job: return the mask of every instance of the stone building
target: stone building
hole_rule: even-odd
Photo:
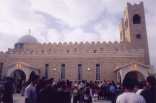
[[[90,42],[82,43],[84,42],[76,43],[78,42],[72,43],[73,42],[68,43],[64,42],[65,43],[47,43],[49,44],[44,43],[42,44],[38,42],[36,38],[30,35],[26,35],[20,38],[18,42],[16,42],[13,49],[8,49],[6,53],[0,52],[0,74],[2,77],[7,76],[11,76],[15,78],[24,79],[28,80],[29,76],[33,73],[39,74],[41,78],[43,75],[47,78],[53,78],[56,80],[61,79],[63,80],[68,79],[73,81],[78,80],[78,81],[85,80],[89,80],[87,81],[94,80],[113,80],[117,82],[122,82],[126,75],[135,79],[139,80],[144,80],[148,75],[152,75],[154,70],[150,63],[148,44],[145,19],[144,9],[143,2],[139,4],[133,4],[128,3],[125,11],[124,12],[124,16],[119,26],[120,30],[120,42],[96,42],[98,43],[93,42],[89,43]]]

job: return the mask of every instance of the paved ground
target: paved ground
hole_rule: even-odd
[[[13,97],[13,103],[24,103],[24,97],[19,94],[14,94]]]
[[[24,97],[18,94],[14,94],[13,97],[14,103],[24,103]],[[109,101],[102,100],[100,101],[92,102],[95,103],[112,103]],[[94,101],[94,100],[93,99],[93,101]]]

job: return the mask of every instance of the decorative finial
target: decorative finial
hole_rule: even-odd
[[[29,36],[31,31],[29,28]]]

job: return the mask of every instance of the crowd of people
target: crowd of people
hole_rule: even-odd
[[[99,101],[108,100],[113,102],[111,103],[156,103],[156,80],[154,76],[151,76],[147,77],[146,81],[142,82],[137,82],[130,78],[126,78],[124,79],[122,84],[107,80],[99,81],[90,81],[82,80],[81,82],[77,81],[73,82],[68,80],[65,81],[59,80],[55,83],[53,78],[49,79],[45,79],[43,76],[40,80],[40,78],[38,75],[34,75],[28,80],[30,81],[25,82],[25,80],[13,80],[15,79],[8,77],[4,79],[6,80],[0,80],[0,101],[3,101],[3,103],[13,103],[13,93],[21,93],[21,96],[25,96],[25,103],[71,103],[71,99],[73,98],[73,103],[93,103],[93,101]]]

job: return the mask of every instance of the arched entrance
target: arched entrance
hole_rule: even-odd
[[[136,81],[145,81],[145,78],[142,73],[141,73],[137,71],[131,71],[127,73],[125,77],[126,78],[127,77],[131,78]]]
[[[26,80],[26,76],[24,72],[23,71],[18,69],[19,70],[14,70],[11,74],[10,76],[15,79],[24,80]]]

